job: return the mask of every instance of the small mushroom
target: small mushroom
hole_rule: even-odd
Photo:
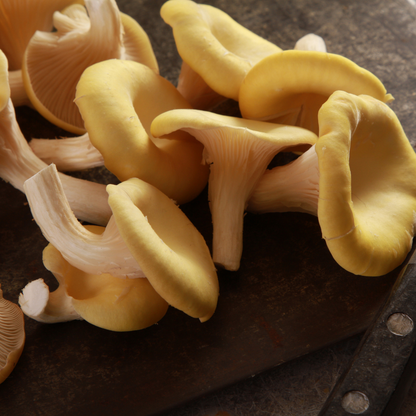
[[[357,96],[339,90],[332,94],[319,111],[319,121],[320,135],[316,144],[290,164],[274,168],[263,176],[248,202],[248,210],[255,212],[268,212],[299,211],[317,215],[324,239],[333,257],[341,267],[354,274],[368,276],[385,275],[403,262],[411,247],[415,229],[416,207],[416,155],[396,115],[388,105],[370,96]]]
[[[73,298],[72,304],[77,312],[86,319],[85,314],[80,308],[88,309],[88,303],[74,303],[74,299],[81,299],[85,290],[81,285],[93,286],[94,298],[99,295],[100,276],[102,277],[103,291],[107,291],[106,286],[122,288],[122,284],[114,283],[113,279],[128,280],[141,280],[146,277],[155,291],[169,304],[202,321],[209,319],[215,311],[218,295],[218,280],[209,250],[202,236],[175,203],[156,188],[137,178],[133,178],[118,185],[108,185],[109,203],[114,213],[104,231],[100,229],[81,226],[74,217],[65,201],[58,174],[53,164],[25,182],[26,193],[33,216],[45,237],[60,253],[62,257],[72,267],[70,272],[59,259],[59,265],[45,266],[58,275],[60,268],[65,271],[64,280],[67,294]],[[147,287],[142,289],[149,292],[152,288]],[[147,283],[137,283],[135,287]],[[72,290],[69,282],[73,282]]]
[[[23,79],[28,96],[34,107],[48,120],[58,126],[70,132],[81,135],[85,133],[83,121],[78,109],[74,103],[76,85],[84,69],[97,62],[113,58],[122,59],[131,59],[149,65],[154,71],[158,72],[158,66],[147,36],[139,24],[132,18],[120,13],[115,0],[85,0],[85,8],[77,4],[68,7],[61,12],[55,12],[53,20],[56,32],[36,32],[29,42],[24,57],[22,69]]]
[[[208,167],[201,164],[203,145],[186,133],[175,133],[169,140],[153,137],[150,132],[150,124],[156,116],[166,111],[179,108],[190,108],[189,104],[170,82],[144,65],[137,62],[113,59],[95,64],[85,70],[77,86],[76,103],[80,110],[91,142],[102,154],[107,168],[122,181],[135,177],[139,178],[153,185],[180,204],[187,202],[195,198],[206,186],[208,178]]]
[[[177,130],[185,131],[192,135],[204,145],[204,160],[210,167],[210,172],[208,190],[210,207],[213,225],[213,259],[215,264],[229,270],[235,270],[239,269],[243,246],[243,221],[246,204],[258,181],[262,176],[274,156],[281,151],[286,151],[314,144],[317,138],[315,134],[302,128],[281,125],[220,115],[200,110],[171,110],[156,117],[152,124],[151,129],[152,134],[157,137],[171,133]]]
[[[279,123],[295,125],[306,128],[318,134],[318,111],[322,105],[334,91],[341,90],[357,95],[369,95],[384,102],[389,102],[393,99],[391,95],[386,93],[386,89],[380,80],[370,72],[359,66],[350,60],[340,55],[318,51],[304,50],[288,50],[267,57],[255,65],[246,76],[240,90],[239,103],[241,113],[244,118],[263,120]]]
[[[31,318],[42,323],[51,323],[64,322],[83,319],[94,325],[108,330],[120,332],[140,330],[157,323],[165,314],[169,306],[154,290],[147,279],[121,279],[108,274],[92,274],[86,273],[69,264],[51,243],[43,250],[43,262],[46,268],[53,273],[59,283],[58,289],[50,293],[47,286],[41,278],[31,282],[23,288],[19,298],[19,303],[24,313]],[[88,226],[89,231],[99,234],[103,232],[104,227]]]
[[[172,27],[174,37],[178,53],[186,64],[185,69],[189,71],[188,67],[198,74],[210,88],[218,94],[224,97],[238,100],[240,86],[247,72],[259,61],[266,56],[281,51],[279,47],[252,32],[241,25],[224,12],[210,5],[198,4],[189,0],[169,0],[163,4],[160,13],[164,21]],[[192,95],[193,76],[189,85],[185,85],[187,79],[182,79],[180,88],[182,93],[187,97]],[[193,94],[198,96],[202,94],[194,90]],[[204,95],[204,86],[200,85],[203,90]],[[185,78],[184,74],[179,78]]]
[[[24,316],[19,306],[7,300],[3,296],[3,292],[0,284],[0,385],[11,374],[21,356],[25,343],[25,337]]]

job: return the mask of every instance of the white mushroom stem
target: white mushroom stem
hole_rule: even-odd
[[[255,213],[280,212],[303,212],[316,216],[319,197],[319,175],[318,158],[315,150],[315,146],[312,147],[292,162],[282,166],[278,166],[266,172],[258,183],[248,202],[247,211]]]
[[[295,50],[316,51],[327,52],[327,50],[325,42],[323,38],[315,34],[311,33],[309,33],[301,38],[297,41],[294,48]]]
[[[47,164],[37,157],[32,151],[17,122],[14,107],[10,99],[7,105],[0,113],[0,177],[24,193],[24,182],[32,176],[47,166]],[[105,185],[68,176],[61,173],[60,175],[65,191],[66,196],[74,213],[77,218],[99,225],[105,225],[108,221],[111,215],[111,211],[107,202],[108,196],[105,189]]]
[[[22,77],[22,70],[16,70],[14,71],[9,71],[8,75],[11,95],[10,97],[12,100],[14,107],[25,106],[33,107],[27,95],[24,85]]]
[[[244,128],[228,129],[212,128],[207,130],[183,129],[193,135],[205,145],[204,154],[206,162],[210,164],[209,191],[208,195],[213,225],[213,260],[215,264],[229,270],[238,270],[243,248],[243,229],[244,213],[247,202],[257,183],[266,170],[267,166],[280,149],[277,141],[265,141],[261,140]]]
[[[61,252],[62,256],[73,266],[87,273],[96,274],[108,273],[114,276],[124,278],[144,277],[142,270],[131,254],[120,235],[112,216],[109,221],[103,234],[98,235],[88,230],[80,224],[74,215],[67,200],[59,175],[54,164],[50,165],[26,181],[24,185],[25,192],[34,218],[46,239]]]
[[[65,322],[73,320],[81,320],[83,319],[75,310],[72,304],[72,298],[67,293],[64,284],[64,278],[56,273],[55,276],[59,282],[58,288],[54,291],[50,293],[49,288],[46,284],[43,279],[38,279],[31,282],[26,285],[19,296],[19,304],[24,314],[33,319],[39,322],[46,323],[52,323]]]
[[[86,134],[76,137],[68,137],[57,139],[44,139],[38,138],[30,140],[29,144],[33,152],[42,160],[48,164],[52,163],[56,165],[58,170],[66,172],[73,171],[78,171],[86,169],[104,166],[104,160],[101,153],[92,145],[87,132]]]

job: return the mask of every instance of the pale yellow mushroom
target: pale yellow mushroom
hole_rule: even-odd
[[[293,150],[302,147],[309,147],[314,144],[317,138],[315,134],[302,128],[281,125],[220,115],[200,110],[172,110],[159,115],[152,123],[151,129],[153,136],[161,136],[180,130],[187,132],[204,144],[204,158],[210,169],[208,194],[213,225],[213,259],[216,264],[228,270],[235,270],[239,269],[243,246],[243,221],[246,204],[258,181],[262,177],[273,157],[281,151]]]
[[[13,370],[20,358],[24,348],[25,342],[25,329],[24,316],[18,305],[10,301],[6,300],[3,296],[3,292],[0,284],[0,384],[6,380]]]
[[[43,251],[43,262],[46,268],[53,273],[59,283],[58,289],[50,293],[49,288],[42,279],[35,280],[26,285],[19,297],[19,302],[24,313],[34,320],[45,323],[51,323],[64,322],[83,319],[94,325],[108,330],[122,332],[140,330],[155,324],[163,318],[169,306],[167,302],[160,297],[145,278],[135,279],[121,279],[108,274],[92,274],[86,273],[76,268],[66,261],[61,254],[53,245],[49,244]],[[87,226],[88,230],[97,234],[103,233],[104,227]]]
[[[210,5],[198,4],[189,0],[169,0],[163,4],[160,13],[164,21],[172,27],[173,34],[178,52],[182,59],[187,64],[184,68],[189,74],[181,74],[180,91],[188,98],[193,95],[197,96],[192,102],[194,107],[201,108],[198,95],[202,95],[202,101],[206,92],[204,85],[200,83],[199,89],[203,92],[192,91],[195,86],[193,76],[189,77],[189,86],[187,79],[190,74],[189,68],[198,74],[211,90],[224,97],[238,100],[240,86],[246,74],[255,64],[266,56],[281,51],[279,47],[252,32],[241,25],[224,12]]]
[[[195,198],[206,186],[208,178],[208,167],[201,164],[203,145],[186,133],[175,133],[169,140],[151,136],[150,125],[154,118],[165,111],[180,108],[190,108],[189,104],[171,83],[144,65],[133,61],[117,60],[108,60],[89,67],[83,74],[77,86],[76,103],[84,120],[91,142],[102,154],[107,168],[122,181],[133,177],[137,177],[155,186],[180,204],[187,202]]]
[[[92,314],[105,300],[99,295],[100,277],[102,277],[102,291],[107,292],[111,287],[126,290],[130,287],[146,286],[140,289],[149,292],[155,291],[154,298],[159,296],[171,305],[202,321],[209,319],[215,311],[218,295],[218,281],[215,268],[208,248],[202,236],[182,211],[176,206],[174,202],[156,188],[134,177],[118,185],[108,185],[109,203],[114,213],[105,230],[83,226],[76,221],[65,199],[56,168],[51,165],[29,179],[25,184],[26,193],[33,216],[45,237],[60,253],[63,260],[53,257],[50,261],[58,266],[46,266],[55,274],[61,267],[65,283],[66,293],[73,298],[71,303],[78,314],[88,320],[85,316],[90,303],[74,303],[74,299],[81,299],[85,290],[83,284],[92,287],[91,302],[95,304]],[[143,283],[118,283],[113,279],[126,280],[148,280],[150,285]],[[38,302],[34,300],[36,308],[28,307],[28,311],[38,309]],[[102,306],[103,310],[110,306]]]
[[[252,68],[245,78],[240,90],[239,99],[239,104],[242,116],[250,119],[265,120],[279,123],[295,125],[306,128],[318,134],[318,111],[322,105],[334,91],[341,90],[357,95],[363,94],[372,96],[384,102],[389,102],[393,99],[391,95],[386,93],[386,89],[382,83],[375,75],[346,58],[340,55],[320,51],[302,50],[289,50],[266,57]]]
[[[205,322],[214,314],[218,300],[219,286],[216,270],[206,243],[203,237],[188,218],[169,198],[152,186],[136,178],[132,178],[118,185],[108,185],[109,201],[119,231],[128,247],[149,281],[158,294],[174,307],[193,317]]]
[[[24,192],[24,182],[39,171],[45,168],[47,164],[34,154],[22,132],[17,121],[14,107],[10,97],[10,89],[8,81],[8,75],[7,60],[4,54],[0,50],[0,178],[8,182],[14,187]],[[105,225],[111,216],[111,211],[108,205],[105,185],[72,177],[61,173],[60,175],[65,191],[66,197],[77,218],[96,224]]]
[[[43,261],[46,268],[53,273],[60,286],[51,293],[42,278],[31,282],[23,289],[19,299],[23,312],[28,316],[40,322],[49,323],[63,322],[78,319],[83,319],[97,326],[114,331],[131,331],[145,328],[158,322],[165,314],[169,304],[154,290],[122,239],[112,218],[105,228],[91,225],[83,226],[76,220],[67,203],[56,167],[50,165],[25,182],[26,195],[34,218],[45,237],[50,243],[43,251]]]
[[[252,212],[269,212],[300,211],[317,215],[324,239],[333,257],[341,267],[356,275],[375,276],[386,274],[402,263],[410,250],[415,231],[416,211],[416,155],[396,115],[388,105],[370,96],[357,96],[338,90],[330,96],[319,112],[320,135],[316,144],[290,164],[271,169],[259,182],[248,203],[248,210]]]
[[[89,66],[97,62],[113,58],[134,60],[150,66],[154,71],[158,72],[158,66],[147,35],[136,21],[130,17],[120,13],[115,0],[85,0],[85,7],[78,5],[74,5],[54,14],[53,22],[56,32],[43,32],[39,31],[31,38],[24,56],[22,71],[23,79],[27,93],[34,107],[49,121],[70,132],[81,135],[85,133],[84,123],[74,102],[76,85],[83,71]]]

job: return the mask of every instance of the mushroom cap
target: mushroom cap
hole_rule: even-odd
[[[3,292],[0,284],[0,384],[8,377],[15,367],[21,355],[24,348],[25,340],[24,315],[19,306],[3,298]]]
[[[252,68],[245,78],[241,87],[239,97],[239,104],[241,113],[244,118],[266,120],[284,124],[294,124],[318,133],[319,129],[317,113],[322,105],[333,92],[340,90],[357,95],[369,95],[384,102],[392,101],[392,96],[386,93],[386,89],[380,80],[369,71],[359,66],[350,60],[340,55],[318,51],[294,50],[288,50],[266,57]]]
[[[152,134],[156,136],[168,134],[178,130],[186,131],[204,144],[204,159],[210,166],[208,193],[213,225],[213,257],[214,263],[228,270],[235,270],[239,269],[243,246],[242,238],[244,210],[251,195],[257,183],[263,175],[272,159],[279,151],[298,149],[302,146],[310,147],[316,142],[317,137],[314,133],[298,127],[278,125],[271,123],[220,115],[200,110],[178,109],[163,113],[154,120],[151,127]]]
[[[219,289],[217,274],[209,250],[203,237],[192,223],[173,201],[153,186],[137,178],[133,178],[116,185],[108,185],[109,201],[118,229],[126,244],[152,286],[169,304],[191,316],[206,321],[212,316],[216,308]]]
[[[43,260],[45,267],[53,273],[62,275],[67,295],[72,298],[72,306],[78,314],[89,323],[108,330],[121,332],[139,330],[150,326],[158,322],[167,313],[168,303],[159,296],[146,278],[128,279],[121,279],[108,274],[92,274],[86,273],[69,264],[55,247],[50,244],[43,250]],[[92,226],[87,226],[89,231],[99,234],[104,231],[104,227]]]
[[[177,133],[168,140],[153,137],[150,133],[150,124],[156,116],[171,109],[190,108],[190,105],[170,82],[144,65],[137,62],[113,59],[98,63],[87,68],[78,83],[75,101],[83,117],[91,142],[103,155],[105,166],[122,181],[133,177],[137,177],[155,186],[180,204],[192,200],[205,188],[208,178],[208,167],[201,164],[203,146],[191,136],[184,133]]]
[[[78,3],[83,5],[83,0],[45,0],[39,1],[17,0],[2,0],[0,11],[0,48],[8,58],[10,66],[10,70],[16,70],[21,69],[22,65],[23,56],[30,39],[37,30],[49,32],[53,29],[53,13],[62,9],[71,4]]]
[[[397,117],[387,104],[369,96],[358,96],[337,90],[322,107],[319,113],[320,136],[315,146],[318,157],[320,174],[319,189],[318,217],[324,239],[335,260],[344,268],[354,274],[370,276],[374,276],[386,274],[402,263],[410,249],[412,244],[416,214],[416,155],[405,134]]]
[[[176,45],[179,55],[192,69],[200,75],[209,86],[220,95],[237,100],[240,86],[246,74],[252,66],[266,56],[282,50],[279,47],[257,35],[239,24],[226,13],[212,6],[198,4],[189,0],[169,0],[163,4],[160,13],[164,21],[172,27]]]
[[[24,84],[29,98],[35,109],[51,122],[66,130],[79,135],[85,133],[84,123],[77,107],[73,102],[77,83],[81,75],[86,68],[94,63],[109,59],[130,59],[150,64],[153,70],[158,71],[157,63],[152,50],[149,39],[139,24],[133,19],[120,13],[115,0],[85,0],[85,7],[74,5],[54,14],[54,24],[58,31],[48,33],[39,31],[34,34],[27,47],[23,60],[22,73]]]

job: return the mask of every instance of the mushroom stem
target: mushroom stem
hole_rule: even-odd
[[[319,195],[319,170],[317,154],[316,155],[315,146],[312,147],[292,162],[283,166],[278,166],[266,172],[257,185],[248,202],[247,211],[256,213],[297,211],[317,215]]]
[[[327,52],[327,50],[325,42],[323,38],[315,34],[311,33],[309,33],[298,40],[295,45],[294,49],[297,50],[314,51]]]
[[[91,168],[103,166],[104,160],[99,150],[94,147],[90,140],[87,132],[84,135],[76,137],[69,137],[57,139],[44,139],[38,138],[30,140],[29,144],[33,152],[42,160],[48,164],[54,163],[59,171],[78,171]]]
[[[24,193],[24,182],[32,176],[48,165],[40,159],[34,154],[22,133],[16,119],[15,110],[10,99],[4,110],[0,112],[0,177]],[[105,185],[96,183],[89,181],[71,177],[60,173],[60,175],[67,198],[73,211],[77,218],[96,224],[105,225],[108,221],[111,215],[111,211],[108,205]]]
[[[38,279],[28,283],[23,289],[19,297],[19,303],[25,315],[39,322],[46,323],[52,323],[65,322],[73,320],[81,320],[83,319],[75,310],[72,304],[72,298],[66,293],[63,276],[60,280],[55,272],[55,276],[59,282],[58,288],[54,291],[50,293],[49,288],[46,284],[43,279]]]
[[[22,70],[17,70],[13,71],[9,71],[9,82],[11,93],[11,97],[14,107],[22,106],[26,106],[33,107],[27,94],[24,85],[22,77]]]
[[[24,187],[33,217],[41,229],[46,239],[58,249],[69,263],[81,270],[93,274],[108,273],[118,277],[145,277],[140,267],[134,259],[119,233],[112,216],[103,234],[98,235],[88,230],[80,224],[74,215],[70,207],[57,171],[55,165],[50,165],[25,182]]]

